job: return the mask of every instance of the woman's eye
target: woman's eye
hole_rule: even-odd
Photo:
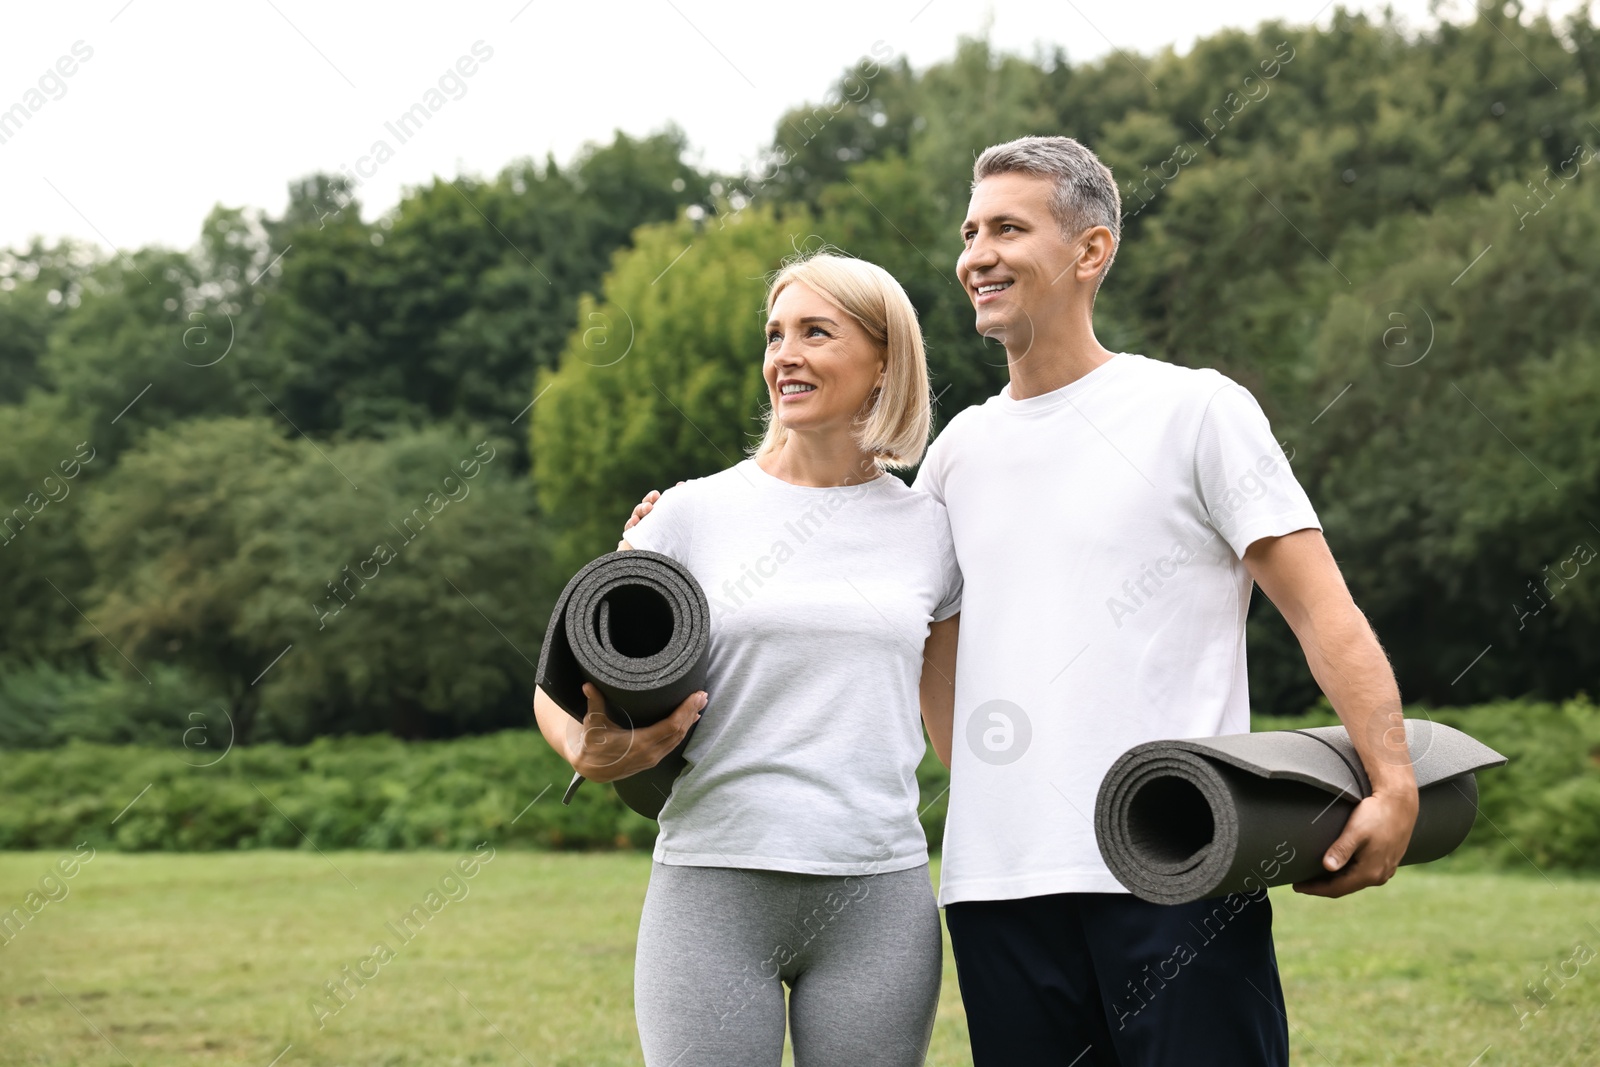
[[[767,342],[769,346],[776,343],[781,339],[781,335],[776,330],[767,334]]]
[[[819,334],[824,337],[829,336],[824,328],[817,326],[812,326],[808,331],[808,335],[814,335]]]

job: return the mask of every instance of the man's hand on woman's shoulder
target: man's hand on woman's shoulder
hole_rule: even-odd
[[[624,532],[634,527],[652,510],[654,505],[661,498],[661,492],[654,490],[650,490],[633,510],[630,517],[624,525]],[[675,485],[683,485],[684,481],[679,481]]]
[[[660,492],[652,489],[644,497],[638,505],[636,505],[624,526],[624,532],[636,526],[653,508],[654,504],[660,497]]]

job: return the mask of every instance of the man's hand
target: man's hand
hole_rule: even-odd
[[[652,490],[646,494],[642,500],[633,510],[629,518],[624,524],[624,532],[631,529],[641,521],[653,508],[654,503],[660,498],[660,491]]]
[[[631,529],[650,513],[656,501],[660,500],[661,492],[652,489],[633,510],[630,517],[625,523],[624,531]],[[680,485],[685,484],[680,481],[675,484]]]
[[[582,724],[570,720],[566,739],[567,757],[576,772],[591,781],[609,782],[641,772],[655,766],[676,748],[700,714],[708,699],[705,690],[690,694],[669,717],[649,726],[630,730],[616,725],[605,713],[605,698],[592,683],[584,683],[583,690],[588,701],[588,710]]]
[[[1340,897],[1361,889],[1386,883],[1394,874],[1410,842],[1418,808],[1417,792],[1413,790],[1390,793],[1375,792],[1361,801],[1351,813],[1343,831],[1324,855],[1323,865],[1331,874],[1293,884],[1296,892],[1329,897]]]

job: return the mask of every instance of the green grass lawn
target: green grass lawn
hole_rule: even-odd
[[[293,852],[128,855],[101,851],[0,950],[0,1065],[254,1065],[409,1065],[488,1064],[587,1067],[640,1062],[632,1020],[631,965],[636,924],[650,862],[645,855],[500,852],[404,943],[388,928],[450,873],[459,853]],[[1600,881],[1444,871],[1406,869],[1388,887],[1332,902],[1274,890],[1279,958],[1287,992],[1295,1063],[1353,1066],[1367,1064],[1468,1067],[1586,1065],[1600,1061],[1600,962],[1579,963],[1600,948]],[[949,953],[930,1065],[967,1064],[964,1018]],[[19,905],[59,857],[55,852],[0,853],[0,911]],[[346,964],[355,969],[379,940],[391,945],[393,958],[364,965],[371,977],[337,1013],[319,1017],[311,1003]],[[1524,994],[1529,983],[1543,983],[1544,1010]]]

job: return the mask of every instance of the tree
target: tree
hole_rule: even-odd
[[[21,403],[30,388],[41,384],[39,366],[48,347],[49,334],[82,301],[84,278],[101,262],[96,248],[68,240],[49,246],[37,237],[25,251],[0,250],[0,404]]]
[[[549,608],[537,598],[540,546],[531,518],[531,492],[504,464],[507,441],[437,429],[324,447],[286,438],[265,418],[199,420],[147,435],[92,500],[86,536],[100,568],[89,621],[137,665],[154,658],[187,667],[227,693],[236,736],[304,740],[321,733],[386,729],[404,736],[425,736],[525,723],[540,621]]]
[[[93,567],[80,533],[87,488],[108,464],[98,449],[86,420],[71,413],[65,399],[35,392],[25,405],[0,406],[0,477],[0,599],[7,607],[0,615],[0,661],[80,659],[95,636],[80,637],[81,618],[77,610],[88,605],[86,593]]]
[[[90,593],[85,630],[102,633],[137,672],[138,664],[155,658],[189,667],[226,693],[239,738],[249,740],[262,693],[253,683],[288,641],[285,631],[246,625],[246,614],[262,578],[240,551],[251,533],[250,502],[267,494],[304,459],[273,425],[260,417],[195,421],[149,432],[87,500],[83,536],[96,563],[97,576]]]
[[[511,467],[512,450],[504,437],[436,427],[375,441],[354,441],[325,449],[327,459],[304,451],[299,465],[246,505],[248,534],[240,547],[241,562],[253,573],[253,588],[238,622],[243,633],[281,633],[293,646],[273,668],[263,693],[262,732],[297,742],[324,733],[385,731],[404,737],[440,736],[527,725],[538,646],[553,597],[546,593],[544,538],[533,513],[533,487]]]
[[[309,433],[384,434],[387,427],[454,418],[506,426],[525,409],[536,370],[554,365],[581,294],[595,287],[612,254],[640,224],[671,218],[684,206],[707,196],[707,180],[681,161],[686,144],[680,131],[670,130],[639,140],[618,132],[610,146],[589,146],[569,168],[518,161],[489,181],[465,177],[438,179],[409,193],[391,214],[369,225],[340,179],[312,178],[298,186],[285,220],[271,227],[274,244],[287,251],[262,312],[273,392],[290,418]]]
[[[1600,193],[1593,182],[1574,181],[1531,218],[1526,191],[1511,187],[1494,197],[1462,199],[1429,216],[1396,220],[1351,251],[1353,269],[1372,280],[1359,292],[1333,302],[1316,341],[1319,395],[1349,387],[1347,394],[1304,438],[1305,474],[1351,584],[1390,648],[1405,693],[1438,704],[1505,695],[1567,696],[1597,683],[1590,636],[1600,621],[1600,567],[1582,561],[1600,550],[1600,361],[1600,316],[1588,296],[1600,259]],[[1462,271],[1486,245],[1492,250]]]
[[[645,491],[733,466],[759,437],[765,389],[761,376],[763,308],[767,276],[811,238],[811,222],[801,213],[779,216],[764,207],[712,218],[700,227],[688,221],[643,227],[634,234],[634,247],[616,257],[598,300],[584,298],[558,370],[540,375],[538,399],[532,410],[531,449],[540,502],[554,532],[554,564],[558,575],[569,575],[587,560],[614,548],[627,513]]]

